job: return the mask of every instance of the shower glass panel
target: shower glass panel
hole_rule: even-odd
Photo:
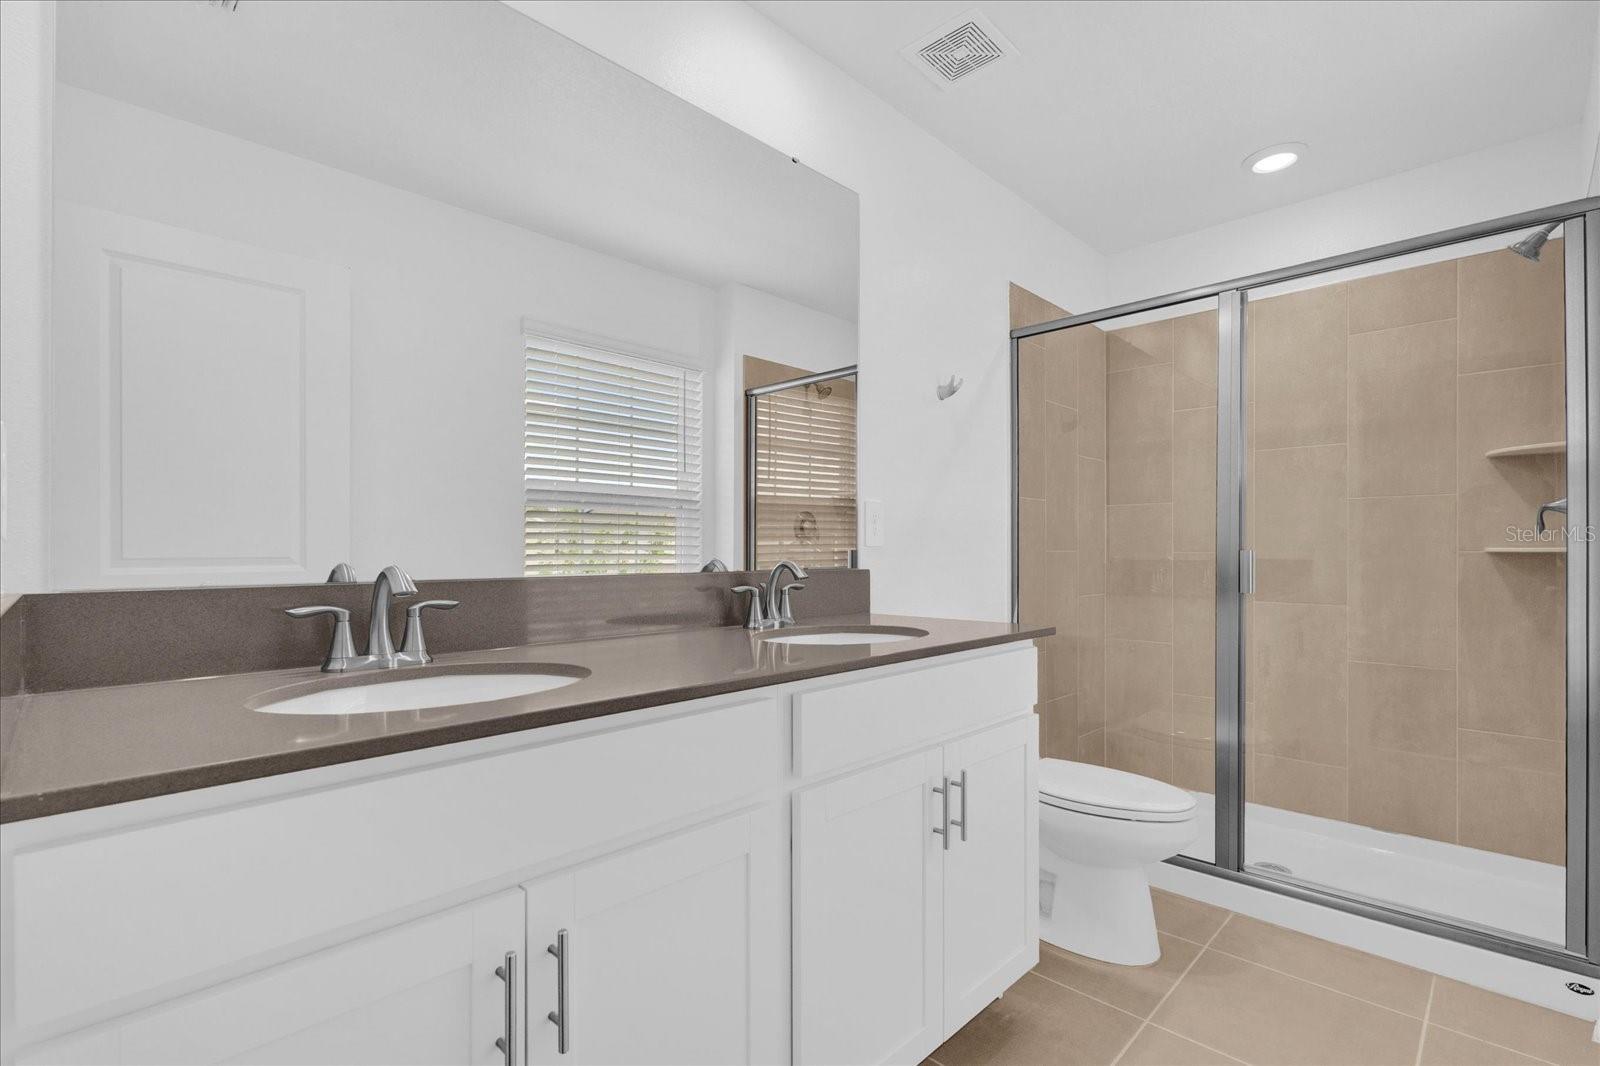
[[[1195,792],[1204,815],[1199,838],[1184,853],[1209,862],[1213,851],[1216,524],[1218,365],[1217,300],[1210,299],[1021,339],[1017,349],[1018,505],[1017,604],[1021,621],[1054,625],[1057,635],[1041,642],[1040,701],[1042,755],[1121,768]]]
[[[1254,554],[1254,590],[1243,606],[1244,870],[1523,939],[1559,946],[1566,940],[1567,736],[1564,514],[1546,511],[1547,532],[1539,534],[1540,506],[1566,497],[1566,258],[1559,229],[1534,258],[1509,248],[1517,232],[1245,291],[1245,431],[1243,541]]]

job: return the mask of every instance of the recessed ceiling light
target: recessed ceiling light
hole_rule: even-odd
[[[1267,147],[1248,156],[1241,164],[1244,168],[1256,174],[1269,174],[1279,172],[1292,166],[1299,161],[1306,149],[1306,145],[1298,142],[1288,142]]]

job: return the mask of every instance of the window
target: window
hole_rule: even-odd
[[[754,395],[753,411],[755,512],[751,539],[754,569],[765,569],[784,557],[808,568],[848,568],[856,543],[856,382],[853,374],[825,381]]]
[[[702,372],[655,360],[624,355],[529,334],[526,339],[524,484],[525,488],[524,573],[529,576],[678,572],[699,566],[701,549]]]

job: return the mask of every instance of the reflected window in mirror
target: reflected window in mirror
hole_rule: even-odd
[[[702,372],[657,359],[602,350],[529,334],[526,338],[524,414],[524,575],[533,576],[678,572],[698,567],[702,550]]]

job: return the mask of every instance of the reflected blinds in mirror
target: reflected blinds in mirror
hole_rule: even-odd
[[[764,569],[787,557],[807,568],[847,567],[856,544],[856,382],[846,378],[757,396],[755,408],[755,473],[756,569]]]
[[[525,351],[524,573],[529,576],[679,572],[700,565],[702,517],[702,373],[670,364],[528,337]]]

